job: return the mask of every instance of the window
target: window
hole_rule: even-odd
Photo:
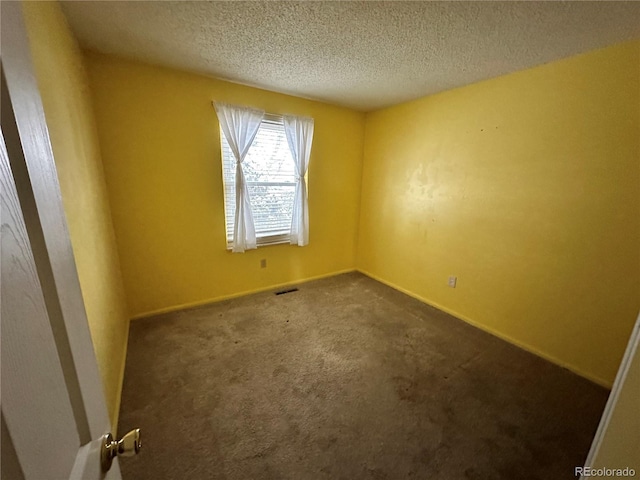
[[[249,192],[256,236],[256,245],[262,245],[288,242],[291,228],[296,181],[295,166],[286,137],[282,117],[267,114],[261,123],[257,134],[242,165]],[[222,129],[220,133],[222,149],[227,245],[230,249],[233,238],[236,194],[235,185],[236,162]]]
[[[305,246],[309,244],[309,218],[306,179],[310,158],[314,128],[314,118],[292,115],[277,116],[267,115],[263,110],[213,101],[221,128],[221,140],[223,164],[223,176],[225,187],[225,219],[228,245],[235,254],[267,244],[288,242],[292,245]],[[236,170],[243,173],[236,178]],[[240,204],[236,205],[236,197]]]

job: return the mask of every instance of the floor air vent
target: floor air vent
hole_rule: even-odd
[[[298,288],[292,288],[290,289],[283,290],[276,292],[275,291],[275,295],[281,295],[289,293],[298,291]]]

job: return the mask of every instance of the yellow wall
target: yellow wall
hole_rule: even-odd
[[[43,103],[57,169],[73,249],[92,338],[105,391],[107,404],[113,428],[117,422],[128,334],[128,318],[109,206],[87,80],[82,60],[82,55],[57,2],[23,2],[24,13],[31,44],[32,55]]]
[[[85,56],[90,77],[106,177],[127,298],[134,316],[201,303],[271,286],[354,269],[360,192],[364,115],[347,109],[230,83],[202,76],[91,53]],[[211,100],[218,100],[263,108],[268,112],[308,115],[315,119],[315,131],[309,172],[310,245],[303,247],[283,245],[264,247],[241,254],[232,254],[226,250],[219,126]],[[267,268],[260,269],[260,259],[267,259]]]
[[[604,385],[611,385],[640,305],[640,41],[612,47],[370,113],[366,118],[358,260],[358,268],[423,300],[584,375]],[[458,276],[457,288],[447,288],[448,275]]]

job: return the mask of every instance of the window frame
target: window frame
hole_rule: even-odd
[[[225,185],[226,185],[224,170],[225,156],[223,142],[224,133],[220,126],[221,143],[220,141],[221,153],[221,160],[223,171],[223,186],[224,208],[226,248],[229,252],[233,247],[233,231],[230,238],[227,234],[227,198]],[[258,232],[256,232],[256,247],[260,247],[281,244],[286,244],[290,243],[290,233],[258,236]],[[284,128],[284,116],[279,114],[265,113],[259,128],[265,123],[279,125]],[[257,186],[261,185],[272,186],[297,186],[297,182],[260,182],[246,181],[247,186]],[[235,181],[233,185],[235,190]],[[254,220],[254,228],[255,226],[255,218]]]

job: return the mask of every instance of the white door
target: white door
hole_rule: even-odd
[[[1,318],[0,365],[2,381],[0,403],[2,426],[2,478],[19,480],[76,479],[93,480],[103,478],[116,480],[121,478],[117,458],[106,475],[102,472],[100,453],[102,438],[111,429],[79,284],[41,101],[30,59],[29,47],[19,2],[1,2],[1,139],[0,143],[1,251]]]

